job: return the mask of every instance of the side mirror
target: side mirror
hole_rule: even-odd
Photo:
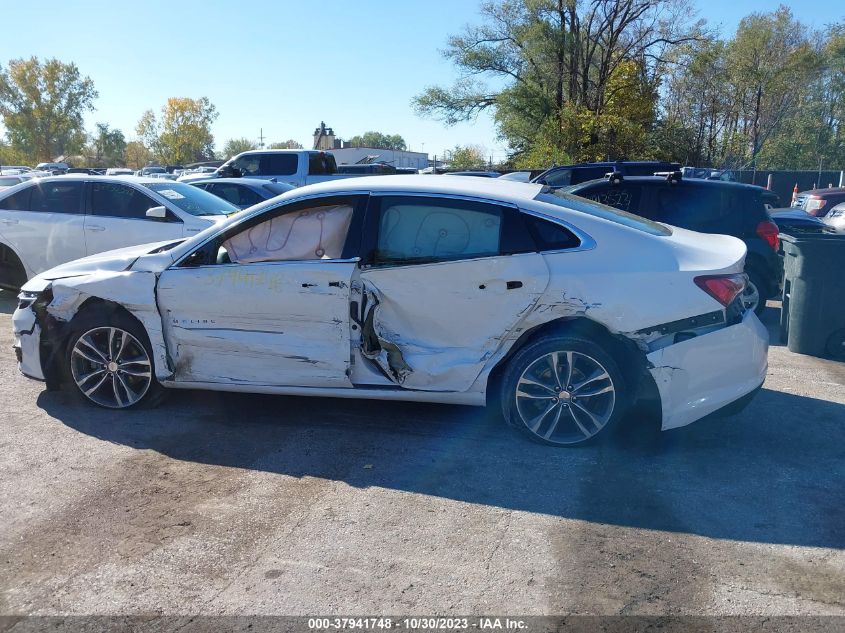
[[[234,168],[230,165],[224,165],[217,169],[218,177],[227,178],[236,177]]]
[[[146,212],[146,217],[154,219],[165,219],[167,216],[167,211],[166,207],[162,206],[150,207]]]

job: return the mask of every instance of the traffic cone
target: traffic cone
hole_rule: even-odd
[[[798,193],[798,187],[797,182],[794,187],[791,200],[791,204],[793,207],[796,202]]]

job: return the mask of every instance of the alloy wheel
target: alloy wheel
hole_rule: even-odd
[[[548,353],[538,358],[527,367],[518,380],[515,395],[516,409],[526,429],[544,441],[559,444],[576,444],[592,438],[606,426],[612,416],[616,400],[615,386],[606,368],[598,360],[579,352],[564,350]]]
[[[146,350],[139,340],[129,332],[118,327],[105,326],[92,329],[79,336],[71,351],[70,366],[73,379],[82,394],[90,400],[99,405],[110,408],[125,408],[133,405],[142,399],[149,389],[152,382],[152,366]]]
[[[757,308],[760,302],[760,295],[759,290],[756,285],[749,278],[748,280],[742,294],[741,299],[743,306],[747,311],[756,311]]]

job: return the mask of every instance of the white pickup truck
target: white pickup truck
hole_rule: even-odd
[[[250,150],[239,154],[229,159],[213,173],[201,173],[183,175],[178,179],[184,182],[218,177],[271,179],[297,187],[333,179],[356,177],[359,174],[338,174],[334,156],[326,152],[314,150]]]

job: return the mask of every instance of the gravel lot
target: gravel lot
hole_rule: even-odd
[[[115,413],[82,405],[18,374],[11,351],[11,295],[0,292],[0,443],[4,455],[0,467],[0,614],[616,614],[845,614],[845,364],[796,355],[773,345],[767,384],[743,414],[662,433],[634,417],[604,446],[565,450],[537,446],[514,434],[483,409],[434,405],[176,392],[157,410]]]

